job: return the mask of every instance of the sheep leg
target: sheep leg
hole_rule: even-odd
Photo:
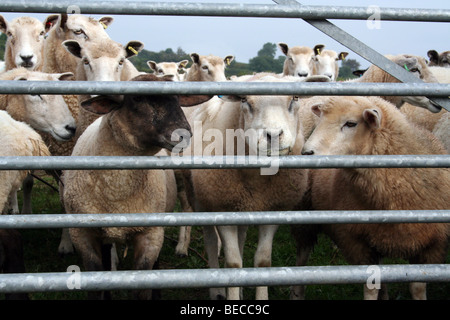
[[[219,249],[218,242],[219,244],[219,239],[216,228],[213,226],[203,226],[204,238],[204,244],[208,259],[208,264],[209,268],[219,269]],[[210,299],[215,300],[221,300],[225,299],[226,295],[224,288],[209,288]]]
[[[178,242],[175,251],[176,255],[183,257],[184,257],[188,256],[188,252],[190,241],[191,230],[192,226],[181,226],[179,230]]]
[[[241,248],[239,238],[239,234],[243,235],[242,234],[244,228],[241,227],[240,229],[236,226],[218,226],[217,229],[219,233],[220,237],[222,241],[224,254],[225,258],[225,268],[242,268],[243,263],[242,262]],[[227,287],[227,300],[240,300],[240,287]],[[242,238],[241,241],[242,244]]]
[[[182,212],[194,212],[188,198],[188,192],[190,192],[192,187],[189,183],[189,176],[185,173],[179,170],[174,170],[177,187],[177,195],[180,202]],[[188,256],[188,252],[190,241],[191,230],[191,226],[181,226],[179,230],[178,244],[177,245],[175,251],[176,254],[183,257]]]
[[[101,238],[97,237],[94,230],[81,228],[70,228],[69,233],[76,250],[80,255],[82,259],[84,267],[86,271],[104,271],[104,265],[102,259],[102,250],[103,248]],[[109,297],[109,293],[107,292],[91,291],[93,292],[88,292],[88,300],[102,300]]]
[[[317,241],[319,230],[317,226],[307,225],[296,225],[291,227],[291,233],[293,236],[296,243],[296,266],[305,266],[307,263]],[[305,285],[300,285],[291,287],[290,298],[292,300],[304,300],[306,287]]]
[[[74,250],[71,239],[69,233],[69,229],[65,228],[63,228],[62,231],[60,243],[58,247],[58,253],[62,256],[68,254],[70,254],[74,252]]]
[[[160,227],[152,227],[147,231],[143,233],[139,233],[134,236],[134,268],[137,270],[153,270],[154,265],[157,260],[164,241],[164,228]],[[151,300],[152,296],[152,289],[146,289],[144,290],[137,290],[135,293],[137,299],[144,300]]]
[[[254,261],[254,267],[271,267],[272,248],[273,240],[275,234],[278,228],[278,225],[262,225],[259,227],[258,238],[258,246],[255,254]],[[268,300],[268,287],[256,287],[256,300]]]
[[[31,202],[32,190],[34,183],[34,178],[29,174],[24,180],[22,184],[23,188],[23,202],[21,214],[31,214],[32,212],[32,206]]]

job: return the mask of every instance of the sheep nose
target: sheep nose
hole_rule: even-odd
[[[20,58],[26,63],[32,62],[31,61],[31,60],[33,57],[33,55],[28,55],[26,56],[20,55]]]
[[[333,75],[331,74],[323,74],[326,76],[330,78],[331,80],[333,77]]]
[[[314,151],[312,150],[302,150],[302,155],[313,155],[314,153]]]
[[[298,75],[300,77],[307,77],[309,73],[305,72],[299,72]]]
[[[65,128],[71,135],[72,136],[74,136],[76,131],[76,127],[70,125],[66,125]]]
[[[281,129],[272,129],[270,130],[266,130],[265,134],[266,134],[267,141],[272,141],[274,139],[280,138],[283,133],[283,130]]]

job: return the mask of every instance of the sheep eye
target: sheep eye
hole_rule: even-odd
[[[44,36],[45,34],[44,30],[43,32],[42,30],[40,33],[40,36]]]
[[[419,69],[417,68],[414,68],[410,69],[410,72],[419,72]]]
[[[79,35],[83,33],[84,32],[80,29],[76,30],[73,30],[73,33],[77,35]]]
[[[12,37],[13,36],[11,32],[9,31],[5,34],[9,37]]]
[[[348,121],[344,124],[343,128],[344,127],[352,128],[357,126],[357,122],[352,121]]]
[[[85,59],[84,57],[83,62],[85,65],[89,65],[89,61],[86,57]]]
[[[164,73],[162,69],[159,69],[158,72],[159,74],[163,74]]]
[[[209,69],[208,66],[202,66],[203,71],[204,70],[208,70]]]
[[[119,61],[119,65],[123,65],[124,63],[124,59],[122,59]]]

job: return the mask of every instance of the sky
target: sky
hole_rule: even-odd
[[[313,47],[317,44],[323,44],[329,49],[349,52],[348,59],[355,59],[360,63],[362,68],[370,66],[368,62],[334,40],[300,19],[219,17],[130,16],[124,15],[110,15],[106,12],[102,15],[90,15],[96,18],[107,15],[114,17],[114,22],[108,27],[107,31],[111,38],[123,44],[131,40],[138,40],[144,43],[144,49],[157,52],[171,47],[175,52],[179,47],[189,54],[194,52],[204,55],[212,54],[222,57],[234,55],[236,61],[247,63],[267,42],[276,43],[283,42],[291,46],[303,45]],[[400,22],[380,21],[379,28],[368,28],[366,20],[329,20],[381,54],[398,54],[407,53],[426,57],[428,50],[433,49],[439,52],[450,50],[450,23],[422,22]],[[328,5],[366,7],[371,6],[390,8],[403,8],[450,9],[450,0],[436,0],[425,1],[413,0],[366,0],[298,0],[304,5]],[[169,2],[210,3],[235,3],[277,5],[271,0],[221,0],[217,1],[207,0],[173,0]],[[9,13],[0,13],[9,21],[18,16],[33,16],[43,21],[49,14]],[[283,55],[278,48],[276,56]],[[153,3],[160,1],[146,0]]]

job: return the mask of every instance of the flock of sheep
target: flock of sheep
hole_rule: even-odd
[[[183,128],[195,138],[199,133],[195,124],[201,123],[202,132],[212,129],[226,137],[227,130],[234,130],[236,146],[243,146],[244,153],[279,155],[340,155],[447,154],[450,149],[449,113],[425,97],[373,97],[231,96],[116,96],[4,95],[0,97],[1,156],[61,155],[66,156],[142,156],[169,155],[182,138],[174,141],[172,131]],[[362,169],[280,169],[275,175],[262,175],[256,169],[184,170],[71,170],[53,173],[60,186],[60,197],[67,213],[116,213],[171,212],[179,198],[183,212],[195,211],[348,210],[432,210],[449,209],[450,169]],[[5,71],[0,74],[0,80],[23,81],[31,80],[156,81],[327,82],[336,81],[339,69],[337,63],[349,54],[325,50],[323,44],[311,48],[278,44],[286,57],[283,74],[259,74],[226,78],[224,71],[233,58],[191,54],[192,64],[187,68],[188,62],[147,62],[152,73],[139,72],[128,59],[142,50],[143,44],[136,40],[122,46],[110,38],[105,30],[114,20],[108,16],[97,20],[81,15],[49,15],[43,23],[34,18],[22,17],[9,22],[0,15],[0,31],[6,34]],[[340,224],[291,226],[297,246],[297,265],[305,265],[319,233],[324,232],[334,241],[350,264],[375,265],[384,257],[401,257],[413,263],[445,263],[450,226],[444,223],[398,224]],[[135,269],[152,269],[163,244],[164,229],[159,227],[64,229],[59,250],[65,254],[76,249],[87,271],[105,270],[105,261],[115,270],[115,243],[129,242],[133,244]],[[218,254],[223,251],[226,268],[241,268],[247,226],[204,227],[205,247],[210,268],[219,268]],[[388,56],[395,62],[426,82],[450,82],[448,56],[429,51],[430,63],[421,57],[409,55]],[[0,206],[5,214],[18,213],[17,192],[22,186],[24,194],[22,213],[32,213],[30,194],[34,179],[22,171],[1,171]],[[15,254],[18,241],[14,230],[0,230],[0,267],[5,272],[21,272],[24,263]],[[254,267],[270,267],[272,243],[278,226],[262,224],[259,228],[259,238]],[[354,82],[399,82],[379,68],[372,66]],[[210,298],[241,299],[241,288],[210,288]],[[187,255],[190,227],[182,227],[176,253]],[[411,283],[411,294],[414,299],[426,299],[425,283]],[[211,153],[211,140],[202,136],[200,149],[187,149],[186,153],[202,155],[207,150]],[[380,290],[364,287],[364,299],[377,299]],[[304,287],[292,287],[292,299],[304,299]],[[256,299],[269,299],[267,287],[256,289]],[[151,290],[139,290],[137,298],[151,299]],[[108,293],[92,291],[88,298],[105,298]],[[211,154],[229,154],[225,143],[222,150],[216,149]],[[252,130],[257,134],[250,138],[246,133]]]

